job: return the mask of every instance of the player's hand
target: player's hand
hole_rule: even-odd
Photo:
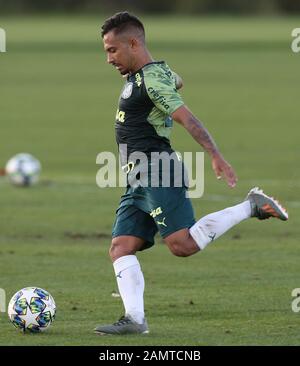
[[[234,188],[237,182],[237,177],[233,169],[229,163],[223,158],[221,154],[217,153],[212,158],[212,166],[218,180],[219,179],[225,179],[229,187]]]
[[[177,74],[174,71],[173,74],[175,79],[176,89],[178,90],[182,88],[183,86],[183,81],[181,77]]]

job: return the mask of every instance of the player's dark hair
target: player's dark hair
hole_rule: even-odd
[[[143,25],[141,21],[135,16],[131,14],[126,11],[122,12],[120,12],[115,14],[106,20],[103,25],[101,29],[102,29],[101,34],[102,38],[107,33],[112,30],[117,34],[124,32],[133,27],[137,29],[142,33],[143,37],[145,37],[145,30]]]

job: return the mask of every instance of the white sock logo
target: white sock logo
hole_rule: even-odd
[[[121,280],[122,276],[121,275],[122,271],[120,271],[116,276],[116,278],[120,278]]]
[[[216,235],[216,233],[215,232],[211,232],[208,236],[211,240],[212,241],[215,239]]]

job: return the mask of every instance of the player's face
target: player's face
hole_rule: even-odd
[[[106,52],[107,56],[107,62],[112,65],[123,75],[130,74],[133,63],[133,56],[132,47],[129,39],[120,35],[115,35],[113,31],[106,33],[103,38],[104,48]]]

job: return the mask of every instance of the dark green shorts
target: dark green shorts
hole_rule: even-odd
[[[136,188],[128,187],[125,194],[121,197],[121,201],[116,213],[116,218],[113,226],[112,235],[114,237],[125,235],[137,236],[145,240],[145,245],[142,249],[148,248],[154,244],[154,237],[158,230],[163,238],[181,229],[189,228],[195,223],[194,214],[190,199],[186,197],[186,187],[138,187]]]

